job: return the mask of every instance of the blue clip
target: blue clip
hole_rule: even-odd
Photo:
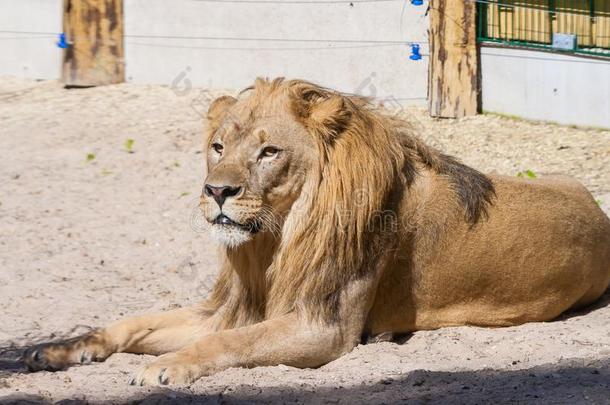
[[[57,47],[64,49],[68,48],[69,45],[66,40],[66,36],[65,33],[60,33],[58,36],[58,42],[56,42]]]
[[[411,55],[408,57],[412,60],[417,61],[415,60],[419,60],[423,57],[422,56],[420,53],[420,46],[417,44],[411,44]]]
[[[419,6],[423,5],[423,0],[411,0],[411,4],[415,6]]]

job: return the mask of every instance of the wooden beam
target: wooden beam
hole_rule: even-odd
[[[430,0],[430,50],[429,73],[429,107],[430,115],[435,117],[454,118],[477,114],[479,101],[479,84],[478,61],[476,42],[476,2],[469,0]]]
[[[68,86],[95,86],[123,82],[124,78],[123,9],[123,0],[64,0],[63,28],[69,45],[64,51],[63,57],[62,80]]]

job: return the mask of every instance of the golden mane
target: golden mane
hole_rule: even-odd
[[[296,310],[311,318],[331,320],[337,316],[337,303],[342,289],[350,281],[369,276],[368,272],[378,260],[380,250],[393,249],[397,239],[394,213],[403,193],[418,174],[418,165],[423,165],[449,178],[459,200],[464,207],[467,220],[474,225],[484,213],[494,194],[492,183],[487,177],[426,145],[413,135],[408,122],[388,116],[374,107],[364,98],[327,89],[305,81],[276,79],[272,81],[257,79],[254,85],[246,90],[253,112],[262,101],[289,95],[290,104],[288,110],[308,129],[317,144],[319,163],[310,174],[298,199],[286,220],[269,268],[257,277],[265,277],[264,282],[244,283],[245,277],[236,278],[230,274],[238,269],[227,264],[212,294],[213,309],[224,307],[226,323],[235,326]],[[241,294],[231,293],[230,282],[240,283]],[[354,203],[355,192],[362,197]],[[228,253],[227,262],[233,253]]]

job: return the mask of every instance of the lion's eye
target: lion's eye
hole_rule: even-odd
[[[221,154],[222,154],[224,148],[223,145],[222,145],[218,143],[213,143],[212,146],[213,149],[216,153]]]
[[[260,158],[271,158],[276,156],[280,151],[280,150],[274,147],[266,147],[261,151],[260,156]]]

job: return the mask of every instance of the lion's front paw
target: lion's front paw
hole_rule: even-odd
[[[32,372],[44,370],[49,371],[55,371],[66,367],[68,364],[62,359],[52,355],[53,348],[54,344],[41,344],[28,348],[23,355],[23,360],[28,370]]]
[[[84,347],[80,348],[76,348],[69,344],[61,343],[45,343],[33,346],[27,349],[23,355],[23,360],[28,370],[32,372],[44,370],[49,371],[54,371],[61,370],[73,364],[89,364],[95,357],[93,352]]]
[[[94,361],[103,361],[111,353],[107,348],[103,340],[97,334],[93,333],[55,343],[45,343],[36,345],[29,348],[23,353],[23,360],[28,370],[32,372],[41,370],[52,371],[62,370],[73,364],[88,364]]]
[[[143,369],[134,377],[129,382],[130,385],[157,385],[180,384],[187,384],[193,382],[202,376],[201,368],[188,359],[181,355],[170,353],[162,356],[151,364]]]

